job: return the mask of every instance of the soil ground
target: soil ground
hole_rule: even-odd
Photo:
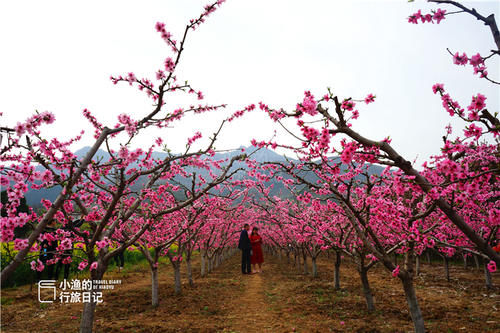
[[[123,284],[104,292],[104,303],[99,305],[96,311],[95,332],[318,332],[412,332],[412,325],[400,282],[382,267],[375,266],[368,274],[375,298],[376,312],[367,313],[357,272],[352,263],[344,262],[341,268],[341,291],[335,291],[333,287],[333,258],[321,257],[318,263],[319,278],[313,279],[285,261],[267,255],[263,273],[252,275],[240,275],[239,256],[235,255],[203,279],[195,272],[195,286],[191,287],[184,281],[182,294],[174,297],[172,269],[166,264],[160,265],[160,305],[156,308],[151,308],[150,291],[150,274],[147,266],[140,264],[128,268],[123,272],[108,272],[104,279],[121,279]],[[451,283],[445,280],[442,264],[422,264],[422,274],[416,279],[417,293],[428,332],[500,332],[500,287],[487,292],[484,285],[482,270],[451,265]],[[36,287],[24,286],[13,289],[2,290],[1,332],[77,332],[83,304],[39,304]],[[493,282],[500,285],[500,274],[493,275]],[[195,260],[194,267],[199,271],[199,264]]]

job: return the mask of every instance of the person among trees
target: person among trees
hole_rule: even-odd
[[[243,230],[241,231],[239,240],[238,247],[242,252],[242,274],[251,274],[251,250],[252,248],[250,240],[248,234],[249,226],[250,225],[246,223],[244,226]]]
[[[262,238],[258,233],[259,228],[255,227],[254,227],[250,236],[249,236],[251,244],[252,250],[251,260],[252,268],[252,273],[261,273],[262,271],[262,264],[264,261],[262,248],[261,246],[262,242]],[[259,270],[256,270],[256,265],[258,265]]]
[[[41,246],[40,250],[39,259],[43,264],[45,268],[41,271],[36,271],[36,277],[37,281],[41,281],[43,271],[47,270],[48,278],[49,280],[53,279],[54,275],[54,254],[57,248],[58,244],[57,240],[54,235],[56,228],[56,223],[55,219],[51,219],[47,225],[46,234],[50,235],[48,238],[52,238],[54,240],[47,240],[47,237],[41,242],[40,246]]]
[[[55,273],[55,279],[58,280],[60,272],[64,265],[64,279],[68,279],[69,277],[73,251],[73,243],[71,249],[64,250],[63,254],[57,263]],[[62,228],[66,231],[71,231],[75,228],[80,227],[84,222],[84,216],[85,215],[81,214],[80,218],[73,221],[69,221],[67,225]]]
[[[119,252],[118,254],[113,257],[115,263],[118,268],[119,273],[120,272],[123,270],[125,261],[124,257],[124,253],[126,250]]]

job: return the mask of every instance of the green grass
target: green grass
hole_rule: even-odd
[[[36,282],[36,272],[31,270],[30,261],[38,259],[38,253],[31,253],[29,258],[22,263],[6,281],[2,283],[2,288],[10,288],[30,284]],[[146,261],[143,255],[139,250],[130,251],[126,250],[124,253],[125,264],[124,271],[134,271],[134,267],[138,264],[146,264]],[[88,267],[82,271],[78,271],[78,266],[82,260],[78,256],[73,256],[73,262],[71,262],[69,279],[88,277]],[[9,243],[2,243],[1,260],[1,265],[2,269],[9,264],[11,259],[7,253],[9,250],[11,255],[16,253],[12,251],[13,245]],[[112,259],[109,264],[108,271],[116,269],[115,261]],[[59,276],[59,280],[63,279],[64,268],[62,266]],[[76,248],[73,253],[83,256]],[[47,278],[47,273],[43,271],[42,278]],[[167,261],[163,257],[160,262]]]

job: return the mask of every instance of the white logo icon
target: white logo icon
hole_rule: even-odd
[[[53,303],[56,299],[56,291],[55,280],[40,280],[38,284],[38,298],[39,302],[44,303]],[[52,289],[53,291],[53,296],[52,300],[42,300],[40,297],[40,290],[42,289]]]

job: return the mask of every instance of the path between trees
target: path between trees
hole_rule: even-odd
[[[227,317],[233,323],[231,329],[237,332],[275,332],[277,327],[280,326],[280,318],[272,311],[270,302],[267,300],[265,280],[271,275],[274,268],[272,264],[266,263],[263,272],[246,276],[240,276],[244,283],[244,290],[240,299],[232,299],[230,307],[233,309]]]
[[[175,297],[173,289],[173,271],[168,263],[160,263],[159,286],[160,305],[156,308],[151,307],[151,278],[147,265],[126,266],[125,272],[111,271],[106,275],[106,279],[122,279],[122,285],[104,294],[104,304],[97,306],[94,332],[118,333],[125,332],[147,333],[174,332],[246,333],[261,332],[378,332],[411,331],[412,325],[408,314],[405,310],[405,298],[397,280],[393,278],[381,267],[375,267],[370,273],[370,279],[376,300],[377,311],[367,313],[357,272],[352,264],[345,262],[342,267],[342,291],[333,290],[333,259],[324,257],[318,261],[319,277],[315,279],[303,274],[302,266],[296,267],[267,255],[263,273],[249,276],[241,274],[239,252],[206,277],[200,278],[198,257],[193,262],[195,286],[189,286],[185,278],[185,264],[182,269],[183,283],[182,295]],[[422,275],[418,280],[418,291],[430,330],[435,332],[448,331],[459,332],[500,331],[500,318],[497,311],[499,299],[496,293],[489,295],[485,294],[481,271],[471,269],[464,273],[462,266],[452,266],[452,275],[456,280],[450,285],[443,276],[441,265],[424,265]],[[39,304],[35,287],[31,292],[29,286],[2,290],[2,332],[77,332],[83,304]]]

